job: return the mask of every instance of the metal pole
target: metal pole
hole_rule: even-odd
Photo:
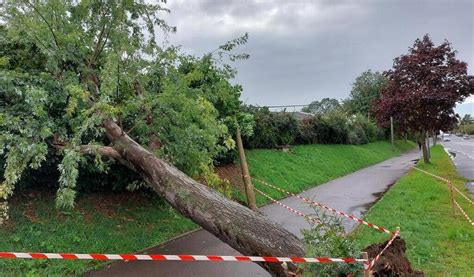
[[[394,130],[393,121],[393,117],[390,117],[390,121],[391,137],[391,141],[392,147],[394,150]]]
[[[245,191],[247,199],[248,207],[253,210],[257,210],[256,202],[254,193],[253,186],[250,176],[246,159],[244,150],[240,131],[240,127],[237,127],[237,143],[240,161],[243,180],[244,182]]]

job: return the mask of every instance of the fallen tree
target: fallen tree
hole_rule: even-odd
[[[157,193],[163,197],[176,209],[181,213],[240,252],[245,255],[282,256],[301,256],[305,254],[302,242],[291,233],[262,215],[224,197],[220,194],[206,186],[195,181],[171,165],[158,158],[133,140],[128,135],[123,133],[119,126],[111,120],[107,120],[103,123],[108,137],[113,143],[113,147],[121,157],[123,163],[132,168],[141,175],[144,179]],[[260,265],[278,275],[286,275],[279,264],[268,263]]]
[[[3,77],[0,81],[3,92],[0,96],[0,156],[6,157],[4,179],[0,186],[0,198],[6,201],[0,205],[0,223],[7,218],[7,200],[27,167],[40,168],[52,148],[63,158],[58,167],[60,174],[56,203],[61,209],[74,207],[75,189],[80,164],[85,163],[106,171],[105,156],[118,161],[137,172],[149,186],[181,213],[245,255],[272,256],[304,256],[304,245],[296,236],[258,213],[228,199],[208,186],[201,184],[165,160],[170,161],[192,175],[209,172],[213,156],[227,147],[232,148],[229,127],[222,122],[235,117],[239,106],[240,87],[231,85],[228,80],[235,72],[226,65],[222,70],[214,65],[214,56],[210,54],[200,59],[180,54],[175,48],[161,49],[155,41],[155,26],[169,33],[175,30],[156,16],[158,12],[167,10],[157,4],[148,4],[144,1],[81,1],[77,2],[55,1],[30,2],[7,1],[0,6],[3,23],[1,45],[0,70]],[[246,41],[246,37],[230,41],[217,49],[217,57],[228,55],[233,61],[246,55],[230,55],[229,51]],[[259,264],[273,274],[283,276],[288,275],[280,263]],[[93,161],[84,160],[84,155],[96,157]]]

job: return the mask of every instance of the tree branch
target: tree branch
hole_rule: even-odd
[[[28,1],[25,1],[25,3],[33,9],[42,19],[45,23],[49,29],[53,36],[53,38],[58,49],[62,49],[61,48],[58,41],[57,37],[52,27],[49,23],[45,18],[33,4]]]
[[[99,147],[88,145],[81,145],[80,148],[80,153],[82,154],[93,155],[97,153],[97,152],[101,155],[105,156],[119,160],[123,158],[122,157],[113,147],[107,146],[99,146]]]
[[[80,148],[80,153],[86,155],[94,155],[98,153],[103,156],[105,156],[119,160],[122,160],[122,157],[119,152],[114,149],[113,147],[107,146],[101,146],[85,145],[81,145]],[[63,143],[59,142],[54,142],[50,144],[50,145],[56,149],[61,151],[65,149],[66,147],[67,146]]]

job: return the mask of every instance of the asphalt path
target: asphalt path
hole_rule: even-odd
[[[421,152],[415,150],[390,159],[305,191],[301,195],[345,212],[359,216],[363,215],[391,185],[404,175],[420,156]],[[164,262],[130,261],[113,263],[105,268],[87,273],[88,276],[174,276],[183,277],[192,276],[225,277],[242,276],[269,276],[269,274],[257,265],[252,263],[212,262],[180,262],[168,261]],[[208,255],[240,255],[239,253],[205,230],[198,230],[142,252],[149,254],[185,254]],[[287,210],[276,204],[270,204],[260,208],[260,211],[299,237],[302,237],[301,230],[309,227],[308,223],[301,217],[296,216]],[[295,197],[289,197],[282,200],[282,202],[307,214],[315,213],[312,208]],[[350,231],[356,226],[355,221],[343,220],[346,231]]]

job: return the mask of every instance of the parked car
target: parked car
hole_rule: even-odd
[[[443,140],[443,142],[448,142],[452,140],[448,137],[444,137]]]
[[[465,139],[470,139],[470,136],[466,134],[462,137]]]

